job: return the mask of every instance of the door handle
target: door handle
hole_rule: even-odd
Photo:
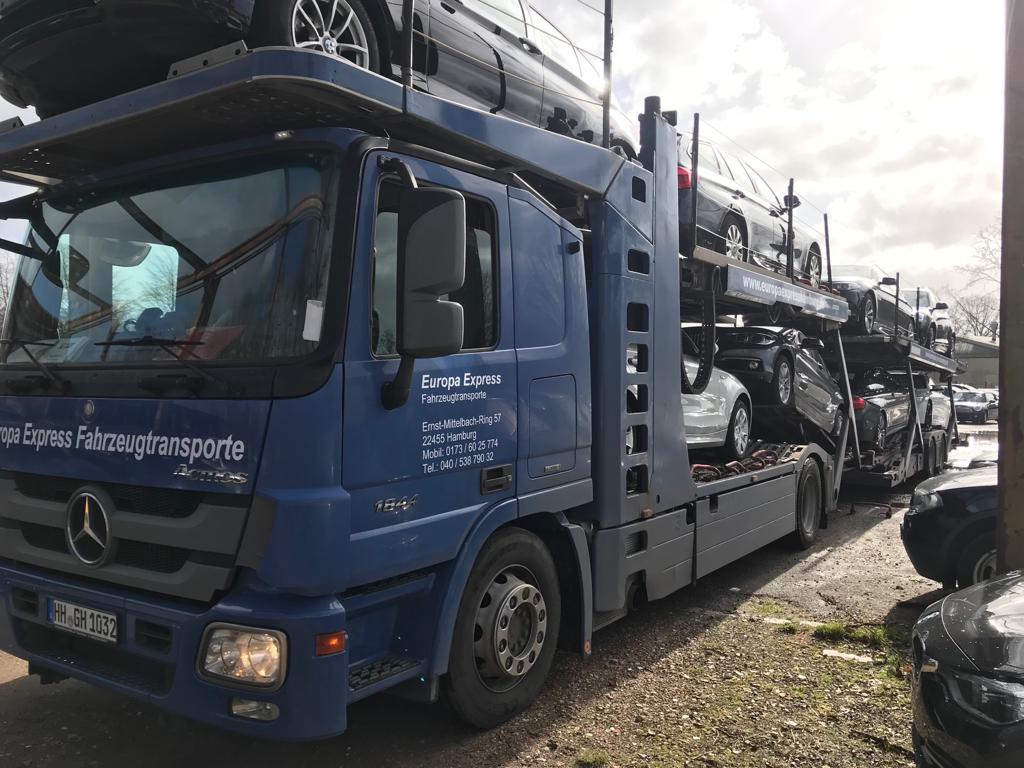
[[[512,464],[507,464],[488,468],[481,470],[480,483],[481,493],[485,495],[502,491],[511,487],[513,476]]]
[[[447,3],[441,1],[440,6],[446,11],[451,14],[455,14],[457,12],[455,8]]]
[[[541,49],[531,40],[525,37],[519,37],[518,40],[525,50],[532,54],[537,55],[542,53]]]
[[[732,196],[737,199],[742,199],[746,197],[745,193],[741,190],[737,189],[732,191]]]

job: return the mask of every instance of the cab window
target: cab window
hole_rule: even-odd
[[[464,286],[446,298],[463,306],[465,324],[463,350],[487,349],[495,346],[498,340],[497,257],[494,210],[486,201],[467,197],[466,272]],[[397,261],[398,205],[401,188],[398,184],[387,182],[380,187],[374,234],[371,334],[371,349],[375,357],[389,357],[397,355]]]

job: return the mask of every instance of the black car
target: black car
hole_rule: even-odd
[[[718,328],[717,339],[719,349],[715,361],[716,366],[735,375],[754,396],[754,403],[794,409],[824,434],[832,436],[837,434],[842,424],[842,397],[837,384],[826,367],[822,354],[824,348],[820,339],[806,335],[798,329],[775,327]]]
[[[86,0],[8,0],[0,4],[0,96],[17,106],[36,106],[41,115],[64,111],[164,79],[171,63],[244,38],[252,46],[271,45],[294,46],[344,58],[357,65],[394,78],[400,77],[403,60],[401,0]],[[432,94],[594,142],[601,142],[603,77],[594,62],[530,4],[516,0],[415,0],[415,85]],[[612,144],[635,156],[635,125],[616,108],[612,117]]]
[[[902,298],[915,310],[916,322],[916,335],[918,342],[933,350],[952,356],[955,346],[955,336],[947,303],[938,299],[934,291],[928,288],[901,289]]]
[[[910,507],[901,525],[901,534],[906,551],[916,570],[923,576],[951,588],[955,585],[966,587],[991,577],[995,571],[996,553],[996,519],[998,504],[997,467],[991,467],[949,473],[924,481],[915,488]]]
[[[775,269],[785,265],[787,257],[787,201],[797,208],[799,199],[781,201],[767,181],[751,166],[709,142],[701,140],[698,146],[697,223],[699,244],[740,260]],[[679,211],[681,238],[684,250],[692,243],[692,137],[682,133],[679,138]],[[795,222],[794,227],[794,269],[806,275],[815,285],[821,280],[823,249],[817,233]]]
[[[912,339],[915,335],[915,309],[895,293],[896,280],[885,275],[884,271],[873,265],[837,265],[832,268],[833,276],[832,286],[847,299],[850,310],[850,317],[843,330],[858,335],[870,335],[875,333]]]
[[[1019,768],[1024,762],[1024,575],[1018,572],[959,591],[929,606],[918,621],[913,631],[913,744],[919,768]]]
[[[858,437],[862,450],[872,447],[880,451],[889,448],[898,434],[905,430],[910,423],[911,397],[904,376],[902,381],[882,368],[876,368],[855,376],[850,383]]]
[[[970,423],[985,424],[989,419],[998,419],[998,401],[991,394],[976,390],[974,391],[962,391],[954,393],[954,404],[957,421],[961,423]]]

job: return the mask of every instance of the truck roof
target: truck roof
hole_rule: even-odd
[[[213,52],[193,70],[176,64],[167,80],[26,126],[17,117],[0,136],[0,175],[8,181],[45,187],[126,164],[189,149],[283,131],[314,127],[350,127],[423,146],[496,169],[516,173],[578,193],[602,196],[627,160],[604,148],[425,94],[326,54],[289,48],[247,49],[241,42],[231,49]]]

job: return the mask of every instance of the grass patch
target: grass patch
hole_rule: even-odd
[[[847,639],[848,628],[842,622],[828,622],[814,628],[812,632],[813,637],[817,639],[833,642],[839,642]]]
[[[793,635],[797,634],[799,630],[799,626],[794,622],[791,621],[781,625],[780,624],[779,631],[785,634]]]
[[[580,768],[599,768],[606,765],[611,761],[609,755],[606,751],[599,749],[595,749],[587,748],[580,751],[576,758],[576,765]]]
[[[789,607],[777,601],[769,599],[756,601],[751,607],[753,612],[761,616],[774,617],[783,616],[789,612]]]
[[[882,648],[888,645],[888,637],[884,628],[876,626],[860,627],[847,631],[846,638],[852,641],[874,648]]]

